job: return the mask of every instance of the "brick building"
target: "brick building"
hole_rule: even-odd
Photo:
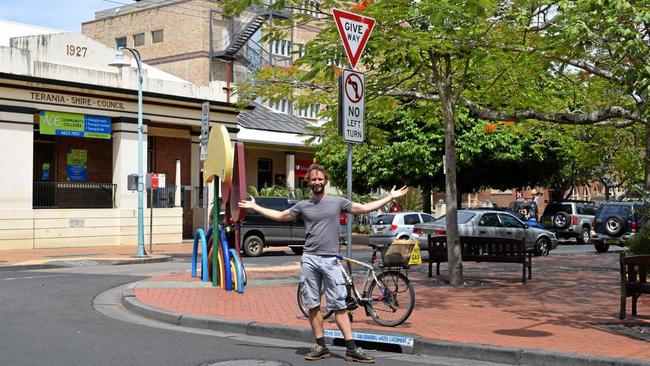
[[[239,17],[225,17],[220,2],[211,0],[142,0],[134,3],[96,12],[95,19],[82,23],[82,33],[112,48],[127,47],[137,48],[146,63],[198,85],[210,86],[222,102],[235,102],[237,97],[231,94],[233,83],[244,81],[256,69],[265,65],[290,65],[300,53],[304,44],[318,32],[318,28],[311,26],[295,26],[285,38],[262,43],[262,27],[264,23],[286,18],[289,14],[287,10],[272,10],[264,6],[251,6]],[[248,184],[260,187],[284,182],[293,188],[299,183],[305,167],[313,161],[313,151],[304,146],[304,142],[311,133],[307,127],[321,123],[317,118],[320,107],[315,104],[301,110],[294,109],[287,99],[273,104],[260,100],[252,106],[252,111],[243,111],[239,122],[238,140],[245,143],[246,168]],[[309,7],[315,5],[307,1],[304,9],[300,11],[309,13]]]

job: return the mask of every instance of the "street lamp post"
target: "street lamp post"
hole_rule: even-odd
[[[130,66],[130,62],[128,62],[122,50],[127,50],[132,54],[136,61],[137,67],[138,89],[138,170],[138,180],[137,184],[138,204],[138,258],[146,255],[144,248],[144,232],[143,209],[143,193],[144,189],[143,174],[143,125],[142,86],[143,80],[141,62],[141,55],[137,49],[124,47],[116,51],[114,59],[109,65],[121,68],[125,66]]]

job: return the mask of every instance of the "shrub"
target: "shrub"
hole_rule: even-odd
[[[369,224],[353,224],[352,230],[354,233],[365,234],[369,234],[371,231],[371,225]]]
[[[633,237],[629,238],[626,242],[626,247],[631,253],[640,255],[643,254],[650,254],[650,226],[644,225]]]

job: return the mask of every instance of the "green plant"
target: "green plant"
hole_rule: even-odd
[[[288,186],[282,185],[275,185],[271,186],[265,186],[259,191],[255,186],[250,186],[247,193],[254,197],[262,196],[263,197],[283,197],[294,198],[298,200],[301,200],[311,195],[311,189],[307,188],[303,189],[301,188],[297,188],[293,190]]]
[[[354,233],[365,234],[369,234],[371,231],[371,225],[369,224],[353,224],[352,230]]]
[[[626,242],[626,246],[629,252],[640,255],[641,254],[650,254],[650,226],[644,225],[633,237],[629,238]]]

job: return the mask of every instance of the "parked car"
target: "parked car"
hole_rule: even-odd
[[[554,233],[543,229],[536,228],[532,228],[513,215],[507,212],[499,210],[481,209],[472,209],[468,210],[458,210],[457,218],[458,222],[459,236],[482,237],[490,238],[495,237],[506,238],[525,239],[527,249],[532,249],[537,256],[544,255],[548,255],[551,250],[557,248],[557,239]],[[439,235],[446,235],[446,215],[432,222],[419,224],[415,225],[414,234],[417,238],[426,240],[428,234]]]
[[[414,239],[413,235],[413,228],[415,224],[431,222],[436,219],[430,214],[419,212],[392,212],[379,215],[373,222],[371,232],[368,236],[369,244],[373,246],[385,246],[390,245],[395,239]],[[426,245],[426,237],[424,241],[420,240],[420,244]]]
[[[598,207],[594,202],[586,201],[553,201],[548,203],[542,215],[541,220],[543,226],[546,230],[553,231],[558,238],[570,238],[575,237],[578,244],[586,244],[591,242],[591,228],[595,213]]]
[[[528,225],[529,227],[543,229],[543,225],[532,217],[526,218],[520,211],[515,211],[511,208],[499,207],[495,207],[491,208],[471,208],[474,210],[483,210],[481,209],[490,210],[495,210],[509,213]]]
[[[592,225],[591,238],[597,252],[607,252],[610,245],[618,245],[623,246],[626,239],[634,235],[641,226],[640,209],[642,202],[604,202],[597,211]]]
[[[261,255],[265,247],[274,246],[284,246],[288,245],[295,254],[302,254],[305,237],[305,229],[304,222],[300,219],[288,222],[280,222],[269,220],[249,209],[246,211],[245,220],[241,223],[240,232],[242,242],[241,248],[247,256],[255,257]],[[297,201],[292,199],[272,197],[255,197],[255,200],[258,205],[276,210],[283,211],[295,205]]]

